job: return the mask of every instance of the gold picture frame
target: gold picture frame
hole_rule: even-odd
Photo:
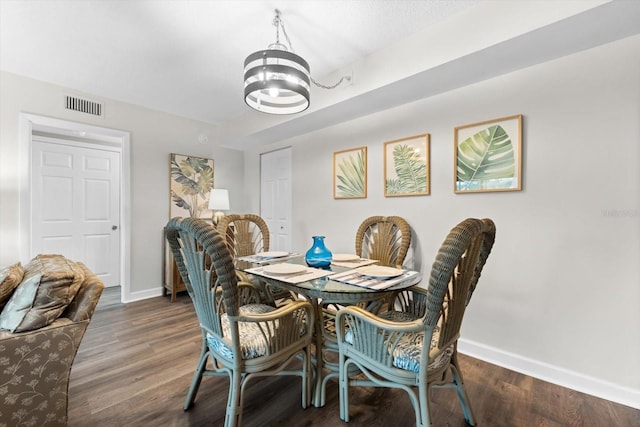
[[[210,193],[214,183],[214,159],[171,153],[169,161],[170,179],[170,201],[169,218],[178,217],[188,217],[210,219],[213,213],[208,208]]]
[[[360,147],[338,151],[333,153],[333,195],[334,199],[342,199],[367,198],[367,146]]]
[[[384,197],[390,197],[424,195],[430,195],[430,134],[427,133],[389,141],[384,143]]]
[[[517,191],[522,190],[522,115],[515,115],[456,127],[454,131],[454,192],[458,194],[465,193]]]

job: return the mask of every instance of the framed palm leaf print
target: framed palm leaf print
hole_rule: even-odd
[[[384,197],[423,195],[430,195],[430,169],[429,165],[430,149],[430,134],[423,134],[391,141],[384,142]]]
[[[456,127],[454,133],[454,193],[519,191],[522,187],[522,114]]]
[[[211,210],[208,209],[208,205],[210,194],[214,181],[214,159],[170,153],[170,207],[169,218],[177,217],[211,218]]]
[[[342,199],[363,198],[367,198],[367,146],[334,152],[333,157],[333,195],[335,199]]]

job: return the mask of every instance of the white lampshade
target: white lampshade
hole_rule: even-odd
[[[208,208],[214,210],[222,210],[222,211],[230,209],[229,200],[228,189],[212,189],[210,195]]]

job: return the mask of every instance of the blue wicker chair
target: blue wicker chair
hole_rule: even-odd
[[[372,216],[364,219],[357,229],[355,239],[355,254],[362,258],[376,259],[379,265],[402,268],[411,243],[411,230],[407,221],[399,216]],[[329,372],[324,375],[321,390],[320,396],[316,397],[316,404],[324,407],[327,383],[330,379],[339,377],[338,354],[338,347],[335,326],[335,317],[338,310],[341,306],[325,299],[322,303],[323,317],[323,350],[324,366]],[[372,312],[376,312],[385,305],[385,298],[378,298],[358,305]]]
[[[243,394],[247,384],[251,379],[264,376],[287,375],[301,376],[302,381],[302,407],[306,408],[310,402],[312,376],[311,367],[311,347],[313,328],[313,310],[309,302],[295,301],[278,308],[269,305],[252,303],[240,305],[240,301],[250,299],[242,296],[231,254],[223,236],[206,221],[192,218],[174,218],[167,223],[166,234],[183,281],[192,300],[202,330],[203,348],[184,406],[185,411],[192,405],[203,376],[229,376],[230,383],[225,422],[226,427],[241,425]],[[207,369],[207,362],[211,358],[211,369]],[[249,285],[245,289],[255,289]]]
[[[415,411],[416,425],[420,427],[431,425],[429,399],[432,388],[444,387],[456,389],[463,411],[466,422],[471,425],[475,424],[457,359],[457,342],[465,309],[470,300],[495,239],[495,225],[490,219],[467,219],[452,229],[441,246],[431,270],[428,290],[415,289],[398,293],[391,303],[390,310],[375,315],[358,307],[348,307],[340,310],[336,316],[339,353],[340,416],[343,421],[349,421],[348,399],[350,386],[365,386],[398,388],[407,391]]]

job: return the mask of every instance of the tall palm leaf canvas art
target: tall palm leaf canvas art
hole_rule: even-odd
[[[455,176],[454,189],[456,193],[499,191],[516,191],[521,189],[521,149],[522,115],[517,115],[455,128]]]
[[[349,198],[367,198],[367,147],[359,147],[357,148],[334,152],[333,165],[333,182],[334,198],[338,199]]]
[[[429,162],[430,134],[424,134],[415,136],[389,141],[384,144],[384,193],[385,197],[419,195],[430,195]]]
[[[211,189],[213,188],[214,177],[213,160],[200,157],[177,154],[172,153],[170,156],[170,219],[177,216],[184,217],[202,218],[211,216],[211,212],[208,208],[209,197]]]

